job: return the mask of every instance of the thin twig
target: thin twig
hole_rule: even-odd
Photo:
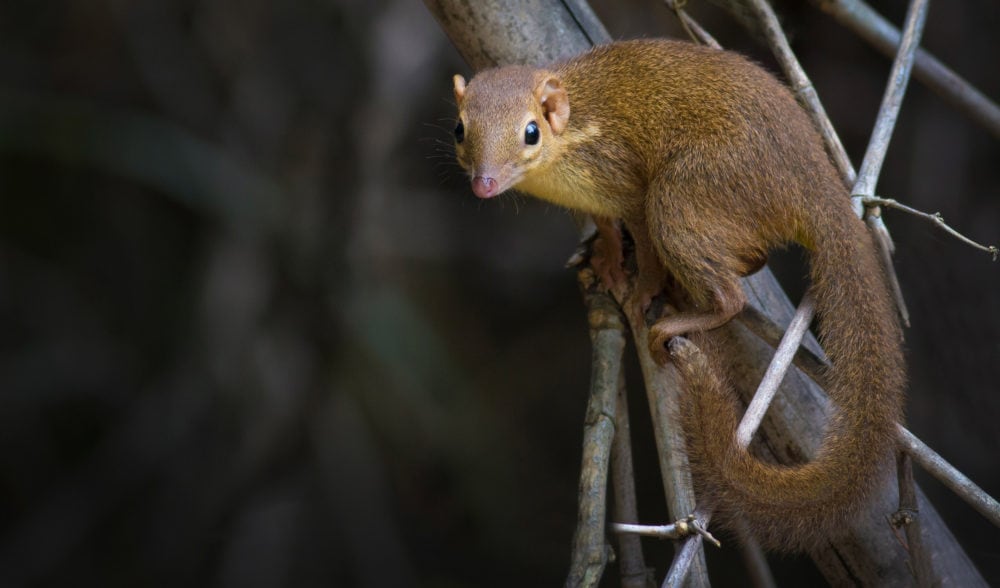
[[[962,473],[936,453],[904,427],[897,425],[897,440],[903,450],[907,452],[920,466],[954,492],[994,525],[1000,527],[1000,503],[989,495]]]
[[[852,192],[855,195],[872,195],[882,166],[908,84],[916,50],[919,45],[928,10],[928,0],[912,0],[907,13],[903,36],[898,53],[894,61],[875,125]]]
[[[933,223],[943,230],[964,243],[991,255],[993,261],[997,261],[1000,251],[997,246],[980,244],[963,235],[948,225],[939,212],[927,213],[920,211],[894,200],[870,195],[857,195],[866,206],[874,205],[897,209]]]
[[[621,534],[641,535],[663,539],[681,539],[698,534],[719,548],[722,544],[708,531],[703,524],[697,521],[696,516],[693,514],[677,522],[665,525],[649,525],[618,523],[611,524],[611,531]]]
[[[638,522],[638,516],[631,444],[631,435],[627,396],[624,379],[624,372],[620,372],[619,384],[616,396],[617,404],[615,414],[615,434],[611,450],[611,473],[612,479],[614,519],[625,523]],[[651,585],[650,571],[646,567],[639,537],[623,533],[619,538],[618,562],[622,588],[645,588]]]
[[[883,225],[881,217],[881,207],[868,207],[868,214],[865,219],[873,236],[879,241],[878,248],[883,268],[893,295],[897,303],[897,307],[902,324],[906,327],[910,327],[909,313],[903,297],[901,288],[897,274],[891,270],[893,264],[892,257],[894,246],[887,232],[879,229]]]
[[[916,52],[919,46],[928,10],[928,0],[912,0],[907,12],[903,36],[893,64],[878,115],[855,183],[852,190],[852,202],[858,215],[864,218],[864,208],[858,195],[874,195],[874,190],[888,147],[908,84]],[[868,223],[876,233],[878,246],[883,250],[883,259],[891,259],[891,238],[877,210],[872,213],[873,220]],[[908,324],[908,316],[899,288],[894,288],[892,292],[898,296],[898,305],[903,322]],[[890,263],[885,269],[890,275],[890,284],[899,284]]]
[[[771,7],[765,0],[747,0],[746,6],[761,25],[761,29],[792,89],[813,119],[825,142],[829,153],[839,171],[846,185],[852,185],[855,180],[855,171],[837,134],[819,99],[814,87],[792,51],[778,20]]]
[[[778,347],[740,423],[737,433],[737,442],[741,448],[747,448],[762,420],[808,328],[815,310],[815,303],[811,294],[807,293],[801,302]]]
[[[692,532],[685,520],[680,522],[664,525],[647,525],[623,523],[611,523],[610,530],[616,533],[624,535],[636,535],[652,537],[663,539],[680,539],[689,536]]]
[[[683,10],[688,0],[664,0],[664,4],[672,11],[673,11],[690,38],[697,42],[717,49],[721,49],[721,45],[702,27]]]
[[[1000,107],[961,77],[924,50],[918,48],[915,60],[913,76],[941,95],[960,111],[965,112],[995,136],[1000,137]],[[841,23],[856,33],[886,55],[895,56],[901,37],[900,31],[864,2],[857,0],[811,0],[822,10],[830,14]]]
[[[985,246],[972,241],[947,225],[938,212],[932,215],[918,211],[893,200],[874,197],[874,187],[911,72],[921,75],[928,75],[920,72],[933,71],[940,86],[954,89],[950,93],[955,99],[961,102],[996,133],[1000,134],[1000,108],[980,94],[973,88],[919,49],[919,41],[926,18],[928,3],[923,0],[913,3],[907,16],[906,27],[902,36],[864,3],[853,0],[815,0],[825,10],[850,23],[857,29],[882,40],[882,44],[898,48],[898,56],[895,60],[880,112],[852,197],[858,205],[873,206],[885,205],[900,209],[929,220],[963,242],[990,254],[995,262],[1000,254],[997,246]],[[903,301],[895,274],[890,271],[891,282],[897,301]],[[900,310],[904,324],[909,324],[905,305],[901,305]]]
[[[778,325],[762,312],[751,305],[747,305],[736,318],[750,331],[774,348],[778,347],[786,331]],[[817,355],[805,345],[800,345],[796,351],[793,360],[793,364],[823,388],[827,386],[826,371],[830,366],[829,362],[824,358]]]

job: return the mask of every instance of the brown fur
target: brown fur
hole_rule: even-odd
[[[466,136],[457,146],[458,160],[476,182],[488,177],[503,190],[514,187],[555,203],[603,217],[621,218],[635,239],[640,261],[641,294],[633,301],[638,313],[662,283],[665,268],[689,294],[696,310],[662,319],[651,328],[651,346],[657,354],[674,335],[705,331],[725,323],[742,309],[746,301],[738,279],[762,266],[769,250],[795,241],[808,250],[821,339],[832,363],[828,390],[835,409],[815,460],[800,466],[780,466],[762,462],[736,446],[737,407],[735,396],[693,346],[675,345],[675,361],[685,378],[682,412],[699,500],[715,509],[722,523],[742,517],[766,547],[781,549],[808,548],[837,533],[868,500],[892,452],[895,424],[901,417],[904,379],[899,327],[873,243],[863,223],[852,213],[848,196],[811,122],[782,82],[739,55],[680,42],[648,40],[612,43],[546,69],[518,66],[482,71],[468,85],[456,78],[456,97]],[[542,134],[538,145],[525,145],[524,124],[536,120]]]

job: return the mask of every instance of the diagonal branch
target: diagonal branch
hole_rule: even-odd
[[[673,12],[687,33],[695,42],[712,47],[717,49],[721,49],[721,45],[698,23],[684,10],[687,0],[664,0],[664,4]]]
[[[631,433],[626,390],[623,375],[619,381],[615,419],[616,433],[612,443],[611,470],[613,497],[614,519],[625,523],[638,522],[638,514],[631,444]],[[652,585],[651,570],[646,567],[639,537],[624,534],[619,537],[619,547],[618,554],[620,575],[622,588],[645,588]]]
[[[746,411],[737,431],[737,441],[740,447],[744,449],[748,447],[768,408],[809,327],[815,307],[814,298],[808,292],[801,302],[797,311],[780,342],[760,384]]]
[[[924,50],[918,49],[915,57],[913,76],[950,102],[960,111],[964,112],[994,135],[1000,138],[1000,107],[968,82]],[[867,4],[859,0],[810,0],[814,4],[860,36],[886,55],[895,55],[900,44],[901,32]]]
[[[773,10],[766,0],[748,0],[744,5],[761,27],[762,32],[787,79],[793,91],[813,119],[825,142],[829,153],[839,171],[846,185],[853,185],[856,173],[836,132],[820,101],[816,90],[795,56]]]
[[[677,553],[662,584],[662,588],[675,588],[683,586],[690,567],[698,555],[702,553],[703,539],[702,534],[693,534],[686,539]],[[711,518],[711,513],[699,509],[694,515],[696,520],[706,528]]]
[[[929,473],[943,483],[994,525],[1000,527],[1000,503],[930,448],[904,427],[898,426],[897,431],[898,441],[902,449],[912,456],[915,461]]]
[[[646,391],[653,423],[655,440],[668,511],[673,519],[678,520],[695,511],[696,501],[688,463],[683,431],[678,421],[679,415],[673,408],[679,404],[680,384],[679,375],[673,365],[660,366],[654,360],[646,343],[649,339],[649,330],[643,321],[638,324],[632,320],[632,313],[627,313],[646,387]],[[695,571],[688,580],[687,586],[709,586],[706,563],[703,551],[699,550],[690,557],[686,564],[688,569],[695,561]],[[707,529],[708,517],[697,516],[695,523]],[[691,535],[688,541],[696,537],[700,545],[702,534]]]
[[[905,93],[913,66],[916,50],[919,45],[928,9],[928,0],[913,0],[908,10],[903,37],[897,56],[894,61],[880,109],[852,194],[869,196],[874,195],[874,188],[878,178]],[[861,208],[860,202],[856,208]]]

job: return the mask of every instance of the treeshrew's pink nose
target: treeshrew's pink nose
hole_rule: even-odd
[[[498,194],[498,184],[494,178],[486,176],[475,176],[472,181],[472,190],[476,196],[483,199],[492,198]]]

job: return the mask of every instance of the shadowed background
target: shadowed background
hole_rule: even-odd
[[[51,0],[0,4],[0,508],[0,584],[7,586],[499,586],[560,584],[568,564],[589,364],[586,320],[572,273],[561,266],[576,245],[573,224],[562,211],[519,195],[478,203],[451,157],[451,73],[471,74],[419,1]],[[914,323],[908,332],[911,429],[993,495],[999,494],[1000,268],[916,218],[889,212],[899,272]],[[908,94],[877,192],[943,217],[980,242],[1000,241],[1000,142],[915,82]],[[890,63],[810,5],[780,1],[776,6],[854,162],[861,160]],[[995,66],[1000,9],[987,0],[932,5],[924,46],[991,97],[1000,97],[1000,73]],[[917,476],[988,581],[1000,582],[1000,533],[936,483]],[[593,6],[616,38],[682,33],[657,2],[605,2]],[[665,523],[647,416],[639,396],[633,404],[641,517]],[[716,8],[693,2],[693,14],[725,45],[751,54],[775,71],[771,58]],[[811,577],[808,562],[784,559],[775,564],[779,582]],[[795,255],[784,255],[776,268],[796,297],[801,270]],[[662,574],[669,544],[649,542],[646,553]],[[894,23],[902,20],[904,1],[874,2]],[[739,583],[740,568],[721,564],[712,579]]]

